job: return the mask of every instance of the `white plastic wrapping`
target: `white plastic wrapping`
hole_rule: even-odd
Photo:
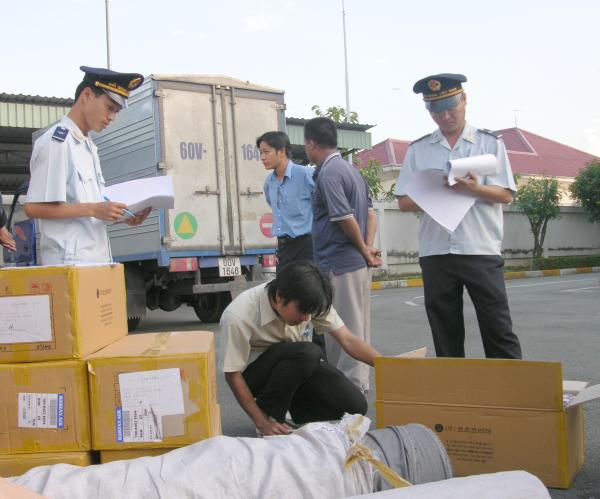
[[[247,499],[256,498],[317,499],[338,498],[371,492],[373,485],[372,471],[369,464],[358,462],[344,472],[347,449],[368,431],[370,419],[357,415],[346,415],[339,424],[315,423],[304,426],[291,435],[267,437],[262,439],[250,438],[215,437],[156,457],[145,457],[127,461],[118,461],[84,468],[63,464],[35,468],[23,475],[10,479],[15,483],[52,499],[142,499],[165,498]]]

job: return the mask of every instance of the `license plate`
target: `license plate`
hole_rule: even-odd
[[[240,259],[237,257],[226,257],[224,258],[219,258],[219,274],[221,277],[225,277],[241,275],[241,270]]]

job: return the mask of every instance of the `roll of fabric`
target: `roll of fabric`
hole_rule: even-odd
[[[450,460],[442,443],[433,431],[420,424],[410,424],[402,426],[389,426],[383,429],[368,431],[363,439],[363,444],[370,448],[375,456],[399,475],[414,485],[437,481],[452,478],[452,470]],[[374,491],[388,490],[392,488],[377,471],[374,477]]]

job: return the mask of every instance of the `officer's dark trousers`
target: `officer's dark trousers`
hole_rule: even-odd
[[[271,346],[244,370],[243,375],[259,407],[268,415],[280,422],[284,422],[288,409],[295,423],[300,424],[316,421],[339,420],[345,412],[365,414],[367,410],[367,401],[359,389],[340,371],[321,359],[321,352],[318,346],[310,342],[285,342]]]
[[[520,343],[513,331],[503,274],[503,257],[492,255],[466,255],[446,254],[420,258],[423,279],[426,310],[433,336],[437,357],[465,357],[464,343],[465,335],[463,311],[463,286],[467,289],[475,308],[486,357],[491,358],[522,358]]]

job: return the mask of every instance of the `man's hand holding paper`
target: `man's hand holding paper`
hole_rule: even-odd
[[[497,175],[498,165],[497,157],[492,154],[484,154],[482,155],[472,156],[463,158],[455,159],[448,161],[449,170],[448,177],[448,183],[451,187],[457,183],[459,178],[470,177],[475,180],[478,175]]]

